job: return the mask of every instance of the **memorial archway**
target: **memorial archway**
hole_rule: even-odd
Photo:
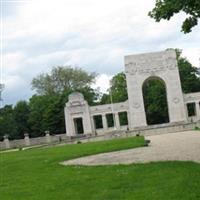
[[[175,51],[171,49],[161,52],[152,53],[135,55],[130,55],[125,57],[125,70],[127,83],[128,93],[129,111],[130,125],[130,129],[147,126],[147,122],[145,113],[144,102],[142,91],[143,84],[145,80],[146,80],[150,77],[160,77],[164,82],[166,86],[167,91],[167,95],[169,115],[169,122],[172,123],[183,122],[187,121],[183,96],[179,74],[176,55]]]
[[[155,77],[150,77],[145,80],[142,86],[143,97],[145,113],[146,115],[146,119],[147,125],[159,124],[168,123],[169,121],[168,105],[167,96],[167,90],[165,82],[161,78],[157,77],[153,76]]]

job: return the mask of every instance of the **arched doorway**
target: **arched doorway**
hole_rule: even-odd
[[[156,77],[150,77],[144,81],[142,88],[143,95],[144,105],[146,116],[147,125],[160,124],[169,122],[169,114],[168,109],[167,94],[165,82],[160,78]]]

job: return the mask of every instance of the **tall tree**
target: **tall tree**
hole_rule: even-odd
[[[182,89],[184,93],[199,92],[200,92],[200,71],[195,67],[185,58],[181,56],[182,51],[178,49],[176,49],[177,54],[177,58],[179,70],[180,77],[181,81]]]
[[[2,140],[4,135],[8,135],[10,139],[14,139],[17,134],[17,125],[14,117],[14,113],[13,109],[11,105],[8,105],[4,106],[4,107],[0,109],[0,139]]]
[[[31,97],[29,105],[30,107],[30,113],[28,122],[29,122],[31,134],[31,137],[36,137],[41,136],[45,133],[43,132],[48,129],[48,126],[46,121],[45,112],[47,109],[49,105],[49,104],[53,102],[52,96],[39,96],[35,95]]]
[[[154,8],[149,12],[149,16],[153,18],[158,22],[162,19],[169,20],[170,20],[173,15],[182,11],[183,12],[187,15],[187,16],[182,25],[182,30],[184,33],[188,33],[191,32],[192,28],[198,24],[198,21],[200,17],[200,1],[198,0],[156,0],[156,3]]]
[[[17,136],[16,134],[15,138],[23,138],[25,132],[29,132],[29,123],[28,125],[29,114],[30,112],[28,103],[25,101],[21,101],[17,102],[17,103],[14,108],[14,117],[17,127]]]
[[[83,93],[84,97],[88,101],[89,105],[94,105],[99,97],[99,92],[91,88],[91,84],[95,82],[96,74],[94,73],[89,73],[79,68],[73,68],[69,66],[63,67],[59,66],[52,69],[52,71],[48,74],[41,74],[32,80],[32,88],[37,90],[38,95],[33,96],[30,100],[30,112],[29,121],[32,134],[33,137],[43,135],[45,130],[48,130],[53,133],[64,133],[65,131],[64,108],[65,104],[68,100],[68,95],[73,92],[76,91]]]
[[[111,81],[111,86],[108,91],[110,93],[108,94],[103,94],[102,98],[101,99],[101,103],[103,104],[110,103],[111,101],[111,96],[114,103],[121,102],[122,102],[128,99],[127,86],[126,82],[126,78],[125,73],[121,72],[114,76]]]
[[[73,68],[69,66],[57,66],[59,67],[54,67],[50,73],[51,74],[45,73],[47,74],[41,74],[32,80],[32,89],[36,90],[38,94],[43,95],[49,95],[60,94],[64,91],[68,90],[76,90],[84,88],[89,86],[93,83],[95,82],[96,74],[94,73],[89,73],[85,71],[80,68]]]

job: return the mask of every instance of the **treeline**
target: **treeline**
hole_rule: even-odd
[[[9,135],[9,139],[16,139],[23,138],[25,131],[29,133],[31,137],[36,137],[44,135],[44,131],[48,130],[54,134],[65,133],[64,108],[65,104],[68,100],[68,95],[74,91],[78,91],[82,93],[90,105],[105,104],[111,101],[110,95],[112,95],[113,102],[121,102],[127,100],[128,98],[125,74],[122,72],[114,76],[111,81],[111,86],[108,90],[109,94],[101,94],[98,90],[94,90],[91,86],[95,81],[96,77],[96,73],[89,73],[79,68],[73,68],[69,66],[65,67],[59,66],[52,69],[51,73],[41,74],[32,80],[32,89],[36,90],[37,94],[32,96],[28,101],[19,101],[14,107],[11,105],[7,105],[0,109],[0,139],[2,140],[4,135]],[[162,82],[155,80],[144,85],[143,93],[148,124],[162,123],[168,121],[167,110],[166,92]],[[181,51],[177,50],[178,65],[183,93],[200,92],[200,75],[198,69],[192,65],[186,58],[181,57]]]
[[[78,91],[82,93],[88,102],[90,106],[98,103],[100,92],[94,89],[90,86],[95,82],[96,74],[94,73],[89,73],[79,68],[73,68],[69,66],[63,67],[59,66],[54,68],[53,68],[50,74],[41,74],[32,80],[32,89],[36,90],[37,94],[32,96],[28,101],[19,101],[14,107],[11,105],[7,105],[0,109],[0,139],[2,140],[4,135],[8,135],[10,139],[19,139],[24,137],[24,133],[27,132],[30,134],[30,137],[36,137],[44,135],[44,132],[47,130],[54,134],[65,133],[64,108],[65,104],[68,100],[68,95],[74,91]]]

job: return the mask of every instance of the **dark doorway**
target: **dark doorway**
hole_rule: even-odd
[[[119,115],[120,126],[123,126],[128,125],[128,121],[127,112],[120,112],[118,113]]]
[[[196,104],[194,103],[187,103],[187,105],[188,117],[191,117],[196,116]]]
[[[74,118],[75,132],[77,134],[83,134],[84,133],[83,122],[82,118]]]
[[[102,116],[100,115],[97,115],[93,116],[94,121],[95,129],[102,129],[103,127]]]
[[[112,113],[108,113],[110,114],[106,114],[107,125],[109,128],[114,127],[114,117]]]
[[[155,77],[151,78],[150,78],[145,81],[142,88],[143,92],[144,105],[145,109],[147,124],[150,125],[157,124],[168,123],[169,121],[168,107],[167,98],[166,87],[164,82],[162,79]]]

